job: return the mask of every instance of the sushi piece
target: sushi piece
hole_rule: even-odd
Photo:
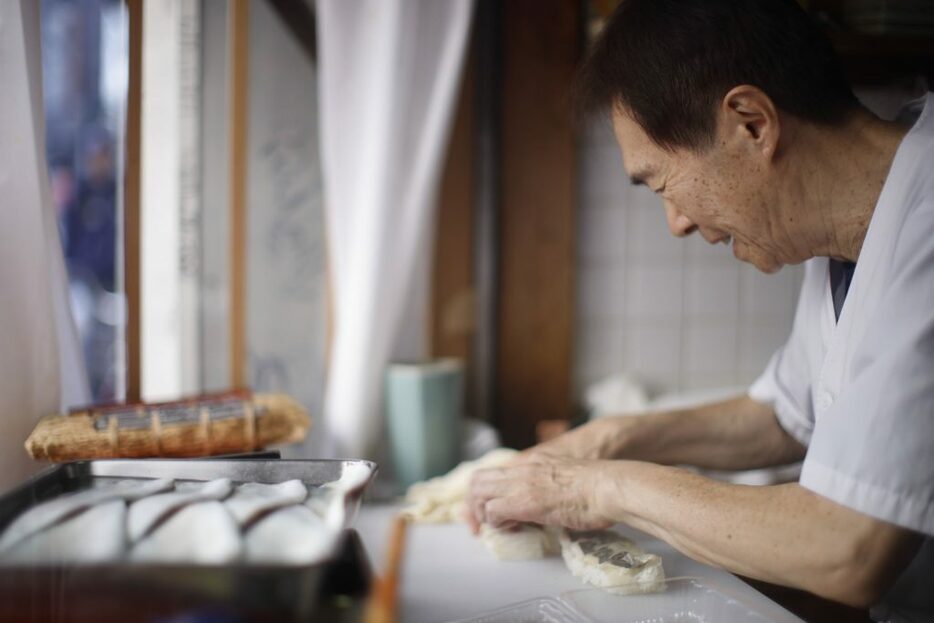
[[[307,496],[307,490],[300,480],[295,479],[277,484],[245,483],[239,486],[233,494],[224,503],[227,508],[239,525],[243,526],[252,522],[270,510],[303,502]]]
[[[339,533],[330,529],[319,516],[306,506],[296,505],[278,510],[263,518],[251,529],[247,531],[245,538],[246,561],[256,563],[291,564],[309,564],[321,561],[330,554],[336,543]]]
[[[202,501],[186,506],[170,517],[149,535],[134,546],[129,556],[133,562],[201,564],[205,565],[226,564],[237,560],[241,556],[242,548],[238,526],[223,504],[217,501]]]
[[[530,524],[521,524],[513,528],[507,529],[494,528],[487,524],[482,524],[480,533],[481,543],[499,560],[531,560],[544,558],[560,551],[559,539],[557,529]]]
[[[325,486],[331,486],[343,492],[351,492],[356,491],[364,487],[369,480],[372,474],[371,470],[363,464],[355,463],[347,463],[343,465],[341,475],[339,479],[328,484]]]
[[[305,502],[305,506],[309,508],[324,520],[329,529],[336,531],[340,530],[351,522],[353,517],[348,515],[347,497],[359,492],[366,484],[372,476],[372,471],[362,464],[344,464],[340,478],[329,482],[309,492],[308,498]]]
[[[131,542],[135,543],[154,530],[160,522],[179,509],[190,504],[212,500],[221,500],[227,497],[232,489],[231,481],[227,477],[191,486],[182,491],[178,491],[147,497],[136,502],[130,506],[127,520],[128,536]]]
[[[31,535],[7,551],[0,555],[0,564],[55,564],[98,563],[116,560],[123,556],[126,538],[125,531],[126,503],[120,499],[101,503],[42,531]]]
[[[337,489],[326,484],[309,491],[308,497],[303,504],[313,511],[319,517],[323,520],[327,517],[329,510],[333,504],[340,503],[340,493]]]
[[[14,546],[28,537],[42,531],[66,518],[80,513],[97,504],[116,499],[131,501],[172,489],[173,481],[168,479],[154,479],[152,480],[121,480],[112,485],[85,490],[71,494],[59,496],[41,504],[32,507],[18,516],[4,532],[0,540],[0,553]]]
[[[656,592],[664,588],[665,575],[660,557],[645,552],[630,540],[615,532],[607,530],[579,532],[564,530],[560,538],[562,557],[572,574],[588,583],[612,593],[623,595]]]

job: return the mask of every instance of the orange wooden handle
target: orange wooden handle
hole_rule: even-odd
[[[393,521],[384,576],[375,579],[364,617],[365,623],[395,623],[397,614],[401,564],[405,545],[406,532],[409,521],[404,516],[398,515]]]

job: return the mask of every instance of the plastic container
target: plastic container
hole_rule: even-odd
[[[608,593],[598,589],[584,589],[565,592],[557,597],[548,597],[527,601],[468,619],[461,620],[455,623],[705,623],[731,623],[736,622],[777,623],[776,619],[768,617],[752,605],[709,582],[696,578],[673,578],[665,581],[665,589],[658,593],[622,596]],[[788,620],[797,620],[792,616]]]
[[[546,597],[526,601],[483,614],[473,618],[460,620],[455,623],[591,623],[591,620],[574,609],[559,598]]]

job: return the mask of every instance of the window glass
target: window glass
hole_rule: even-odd
[[[126,94],[127,58],[125,8],[120,0],[43,0],[41,9],[43,88],[46,118],[46,144],[52,202],[58,218],[62,244],[68,270],[71,305],[85,355],[93,400],[108,401],[122,398],[122,366],[118,364],[122,350],[124,305],[119,286],[118,255],[120,232],[119,206],[120,148],[122,141],[122,117]]]

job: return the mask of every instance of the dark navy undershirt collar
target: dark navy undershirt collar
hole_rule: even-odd
[[[855,263],[830,259],[829,264],[829,271],[830,285],[834,308],[835,317],[838,322],[840,314],[850,286],[856,265]]]

